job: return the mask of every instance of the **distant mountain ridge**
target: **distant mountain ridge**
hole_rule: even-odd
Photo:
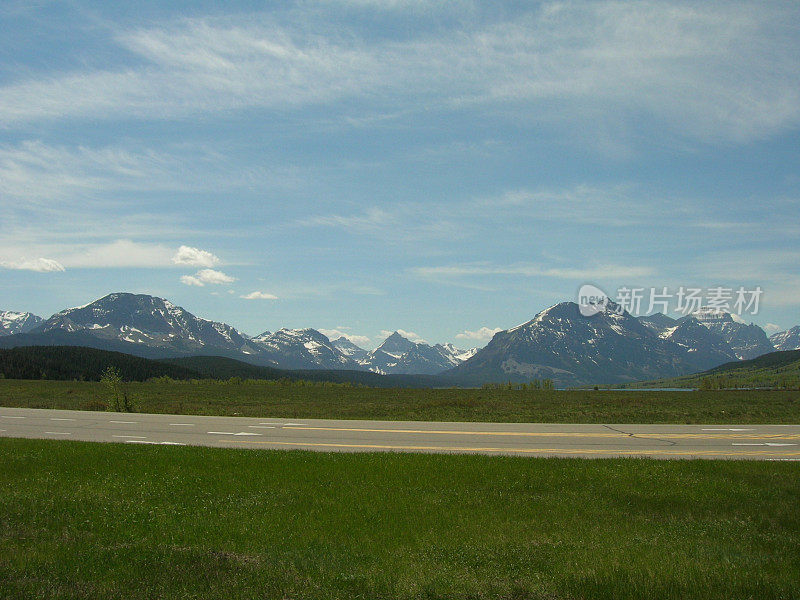
[[[229,357],[256,365],[295,370],[361,370],[384,374],[437,374],[457,364],[470,353],[447,345],[432,346],[407,340],[398,334],[391,336],[382,346],[386,351],[396,344],[404,350],[392,356],[381,352],[371,353],[345,340],[335,343],[316,329],[280,329],[275,332],[266,331],[255,337],[246,336],[229,325],[200,318],[164,299],[142,294],[113,293],[86,305],[61,311],[45,320],[32,316],[24,329],[17,326],[14,334],[4,335],[0,347],[43,345],[75,345],[125,353],[148,358],[160,358],[198,355]],[[23,322],[21,314],[8,312],[8,322],[18,324]]]
[[[40,317],[30,312],[7,311],[0,311],[0,336],[7,335],[13,335],[27,332],[39,325],[44,320]]]
[[[742,322],[728,314],[708,309],[677,319],[659,313],[636,318],[623,311],[608,310],[592,317],[583,317],[574,302],[561,302],[537,314],[535,318],[519,326],[496,334],[485,348],[462,350],[450,344],[433,344],[411,340],[396,331],[370,352],[343,337],[333,341],[316,329],[281,329],[251,337],[224,323],[202,319],[164,299],[141,294],[113,293],[81,307],[62,310],[44,321],[31,313],[0,312],[0,347],[43,345],[80,346],[126,353],[147,358],[206,356],[226,357],[259,366],[295,370],[366,371],[390,375],[411,374],[442,375],[449,381],[471,386],[493,381],[528,381],[532,379],[553,379],[558,386],[614,383],[679,376],[705,370],[727,362],[759,356],[773,350],[800,347],[800,326],[768,338],[759,326]]]
[[[602,312],[590,318],[581,315],[577,303],[563,302],[542,311],[532,320],[511,329],[497,333],[488,345],[462,364],[447,372],[449,376],[475,384],[485,381],[529,381],[533,379],[551,379],[560,387],[594,383],[608,383],[652,378],[653,373],[670,373],[677,375],[698,369],[688,356],[673,343],[662,339],[654,332],[628,313],[618,314],[612,311]]]
[[[260,354],[275,364],[284,368],[295,369],[342,369],[359,370],[358,363],[345,354],[322,333],[313,329],[291,329],[283,328],[273,333],[267,331],[251,339],[252,344],[258,347]]]
[[[459,364],[474,354],[477,349],[465,350],[456,348],[450,344],[437,344],[432,346],[424,342],[414,342],[402,336],[399,332],[395,331],[377,348],[359,360],[359,364],[368,370],[383,374],[408,374],[412,373],[427,374],[436,374],[441,373]]]
[[[796,326],[788,330],[773,334],[769,339],[771,344],[779,351],[797,350],[800,349],[800,326]]]

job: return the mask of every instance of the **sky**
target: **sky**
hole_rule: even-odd
[[[518,325],[554,303],[575,299],[580,286],[591,283],[612,295],[621,288],[762,288],[758,313],[744,316],[773,332],[800,324],[800,4],[793,2],[496,2],[404,0],[304,0],[268,3],[31,1],[3,0],[0,11],[0,309],[25,310],[44,316],[121,290],[164,297],[201,317],[224,321],[251,335],[284,327],[313,327],[371,348],[396,329],[415,339],[480,347],[498,330]]]

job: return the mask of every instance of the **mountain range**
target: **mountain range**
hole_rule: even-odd
[[[199,356],[222,356],[262,366],[284,369],[368,371],[384,375],[406,374],[443,375],[447,381],[469,386],[494,381],[529,381],[533,379],[551,379],[559,386],[618,383],[679,376],[709,369],[731,361],[750,359],[772,351],[800,348],[800,326],[768,338],[763,329],[727,314],[707,309],[678,319],[661,314],[637,317],[620,310],[607,310],[592,317],[581,316],[577,303],[561,302],[537,314],[532,320],[496,334],[483,349],[461,350],[450,344],[433,344],[408,339],[396,331],[371,352],[342,337],[332,340],[315,329],[281,329],[251,337],[226,324],[200,318],[164,299],[141,294],[113,293],[81,307],[63,310],[44,320],[32,314],[8,311],[0,312],[0,347],[44,345],[90,347],[152,358]]]
[[[42,322],[42,318],[33,314],[28,312],[0,311],[0,336],[11,335],[28,332]]]

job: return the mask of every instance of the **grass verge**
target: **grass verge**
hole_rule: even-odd
[[[150,382],[125,384],[138,412],[263,417],[498,422],[623,423],[709,423],[713,424],[800,423],[800,391],[698,391],[688,392],[589,390],[561,391],[490,389],[388,389],[316,385],[260,381],[229,383],[206,381],[177,383]],[[0,405],[13,407],[103,410],[108,392],[99,382],[84,382],[25,380],[0,380]]]
[[[788,599],[800,596],[800,481],[796,464],[747,461],[683,461],[544,459],[458,455],[382,454],[334,454],[179,447],[150,447],[41,440],[0,439],[0,595],[4,598],[393,598],[624,599],[629,598]]]

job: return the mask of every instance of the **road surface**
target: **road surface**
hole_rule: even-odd
[[[198,416],[6,408],[0,407],[0,436],[76,440],[135,444],[192,445],[237,448],[299,449],[327,451],[443,452],[529,456],[602,457],[636,456],[667,459],[674,458],[800,460],[800,425],[646,425],[479,423],[367,421]]]

